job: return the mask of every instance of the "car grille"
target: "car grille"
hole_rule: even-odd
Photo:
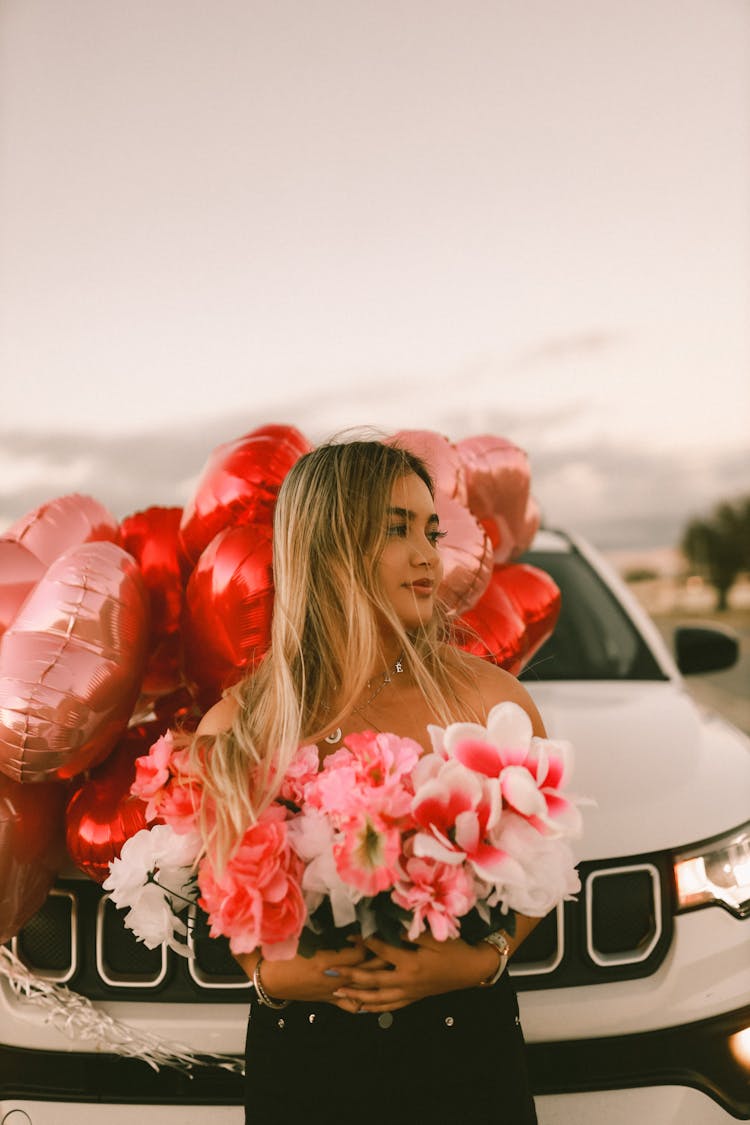
[[[130,999],[150,994],[155,1001],[186,1002],[209,998],[214,1002],[247,1001],[250,984],[230,954],[226,939],[210,939],[200,910],[190,939],[195,959],[189,960],[164,947],[149,950],[123,926],[122,915],[94,882],[61,879],[42,908],[12,941],[13,950],[38,975],[69,986],[92,999]],[[667,855],[639,857],[578,865],[582,888],[577,901],[561,904],[534,930],[514,958],[510,969],[518,990],[565,987],[647,976],[657,970],[671,943],[674,899],[671,864]]]
[[[582,888],[576,902],[562,903],[538,925],[514,957],[510,970],[518,990],[602,983],[651,975],[663,961],[672,940],[674,904],[673,869],[669,855],[634,857],[603,862],[578,864]]]

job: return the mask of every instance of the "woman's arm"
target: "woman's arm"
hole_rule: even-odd
[[[323,950],[308,958],[298,955],[291,959],[276,961],[263,960],[260,973],[261,981],[266,993],[274,999],[283,1000],[291,999],[312,1002],[328,1002],[345,1010],[356,1011],[360,1005],[348,999],[334,996],[334,992],[342,986],[351,985],[353,968],[364,964],[370,953],[361,947],[351,946],[338,952]],[[203,717],[197,729],[196,735],[210,737],[229,729],[236,714],[239,702],[231,695],[225,695]],[[234,956],[248,977],[252,979],[260,954],[259,950]],[[373,966],[382,967],[384,962],[372,961]]]

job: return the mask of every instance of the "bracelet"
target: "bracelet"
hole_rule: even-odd
[[[480,987],[491,987],[497,983],[506,968],[508,960],[510,956],[510,946],[506,935],[500,930],[483,937],[482,941],[492,946],[500,954],[500,960],[496,971],[491,976],[480,982]]]
[[[272,998],[266,991],[262,984],[260,976],[260,968],[264,959],[261,954],[258,959],[252,977],[252,984],[255,990],[259,1003],[270,1008],[279,1010],[284,1008],[291,1002],[288,1000],[277,1000]]]

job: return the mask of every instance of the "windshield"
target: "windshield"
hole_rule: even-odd
[[[553,634],[534,656],[518,678],[529,681],[566,680],[663,680],[667,678],[616,597],[585,559],[575,551],[568,552],[531,550],[521,560],[548,572],[562,591],[562,606],[559,620]]]

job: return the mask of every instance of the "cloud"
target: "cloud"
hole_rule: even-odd
[[[533,490],[543,509],[546,524],[578,531],[604,549],[659,547],[676,544],[689,517],[708,512],[717,501],[750,491],[750,474],[744,449],[682,454],[648,452],[600,441],[560,443],[560,435],[576,413],[575,404],[523,412],[487,411],[477,420],[468,406],[463,413],[437,409],[429,424],[456,439],[477,432],[504,433],[530,454]],[[167,426],[143,435],[110,435],[10,432],[2,437],[3,463],[0,467],[0,527],[6,526],[43,501],[74,490],[95,496],[119,518],[151,505],[181,506],[188,500],[208,456],[215,447],[271,420],[294,423],[315,442],[350,424],[353,417],[373,417],[378,391],[370,388],[356,413],[344,396],[311,394],[277,415],[218,416],[184,427]],[[375,420],[384,430],[424,426],[425,411],[411,418],[395,394],[393,404]],[[332,398],[343,405],[340,417],[332,407]]]
[[[602,442],[558,450],[536,449],[532,461],[533,491],[542,506],[546,524],[576,530],[604,549],[677,545],[686,522],[694,515],[708,512],[720,500],[750,491],[750,471],[741,451],[704,452],[691,458],[677,453],[661,454],[619,447]]]
[[[618,331],[601,329],[569,334],[556,337],[549,337],[525,349],[518,354],[512,366],[517,370],[545,366],[551,363],[558,364],[562,361],[581,360],[621,347],[626,338],[624,333]]]

